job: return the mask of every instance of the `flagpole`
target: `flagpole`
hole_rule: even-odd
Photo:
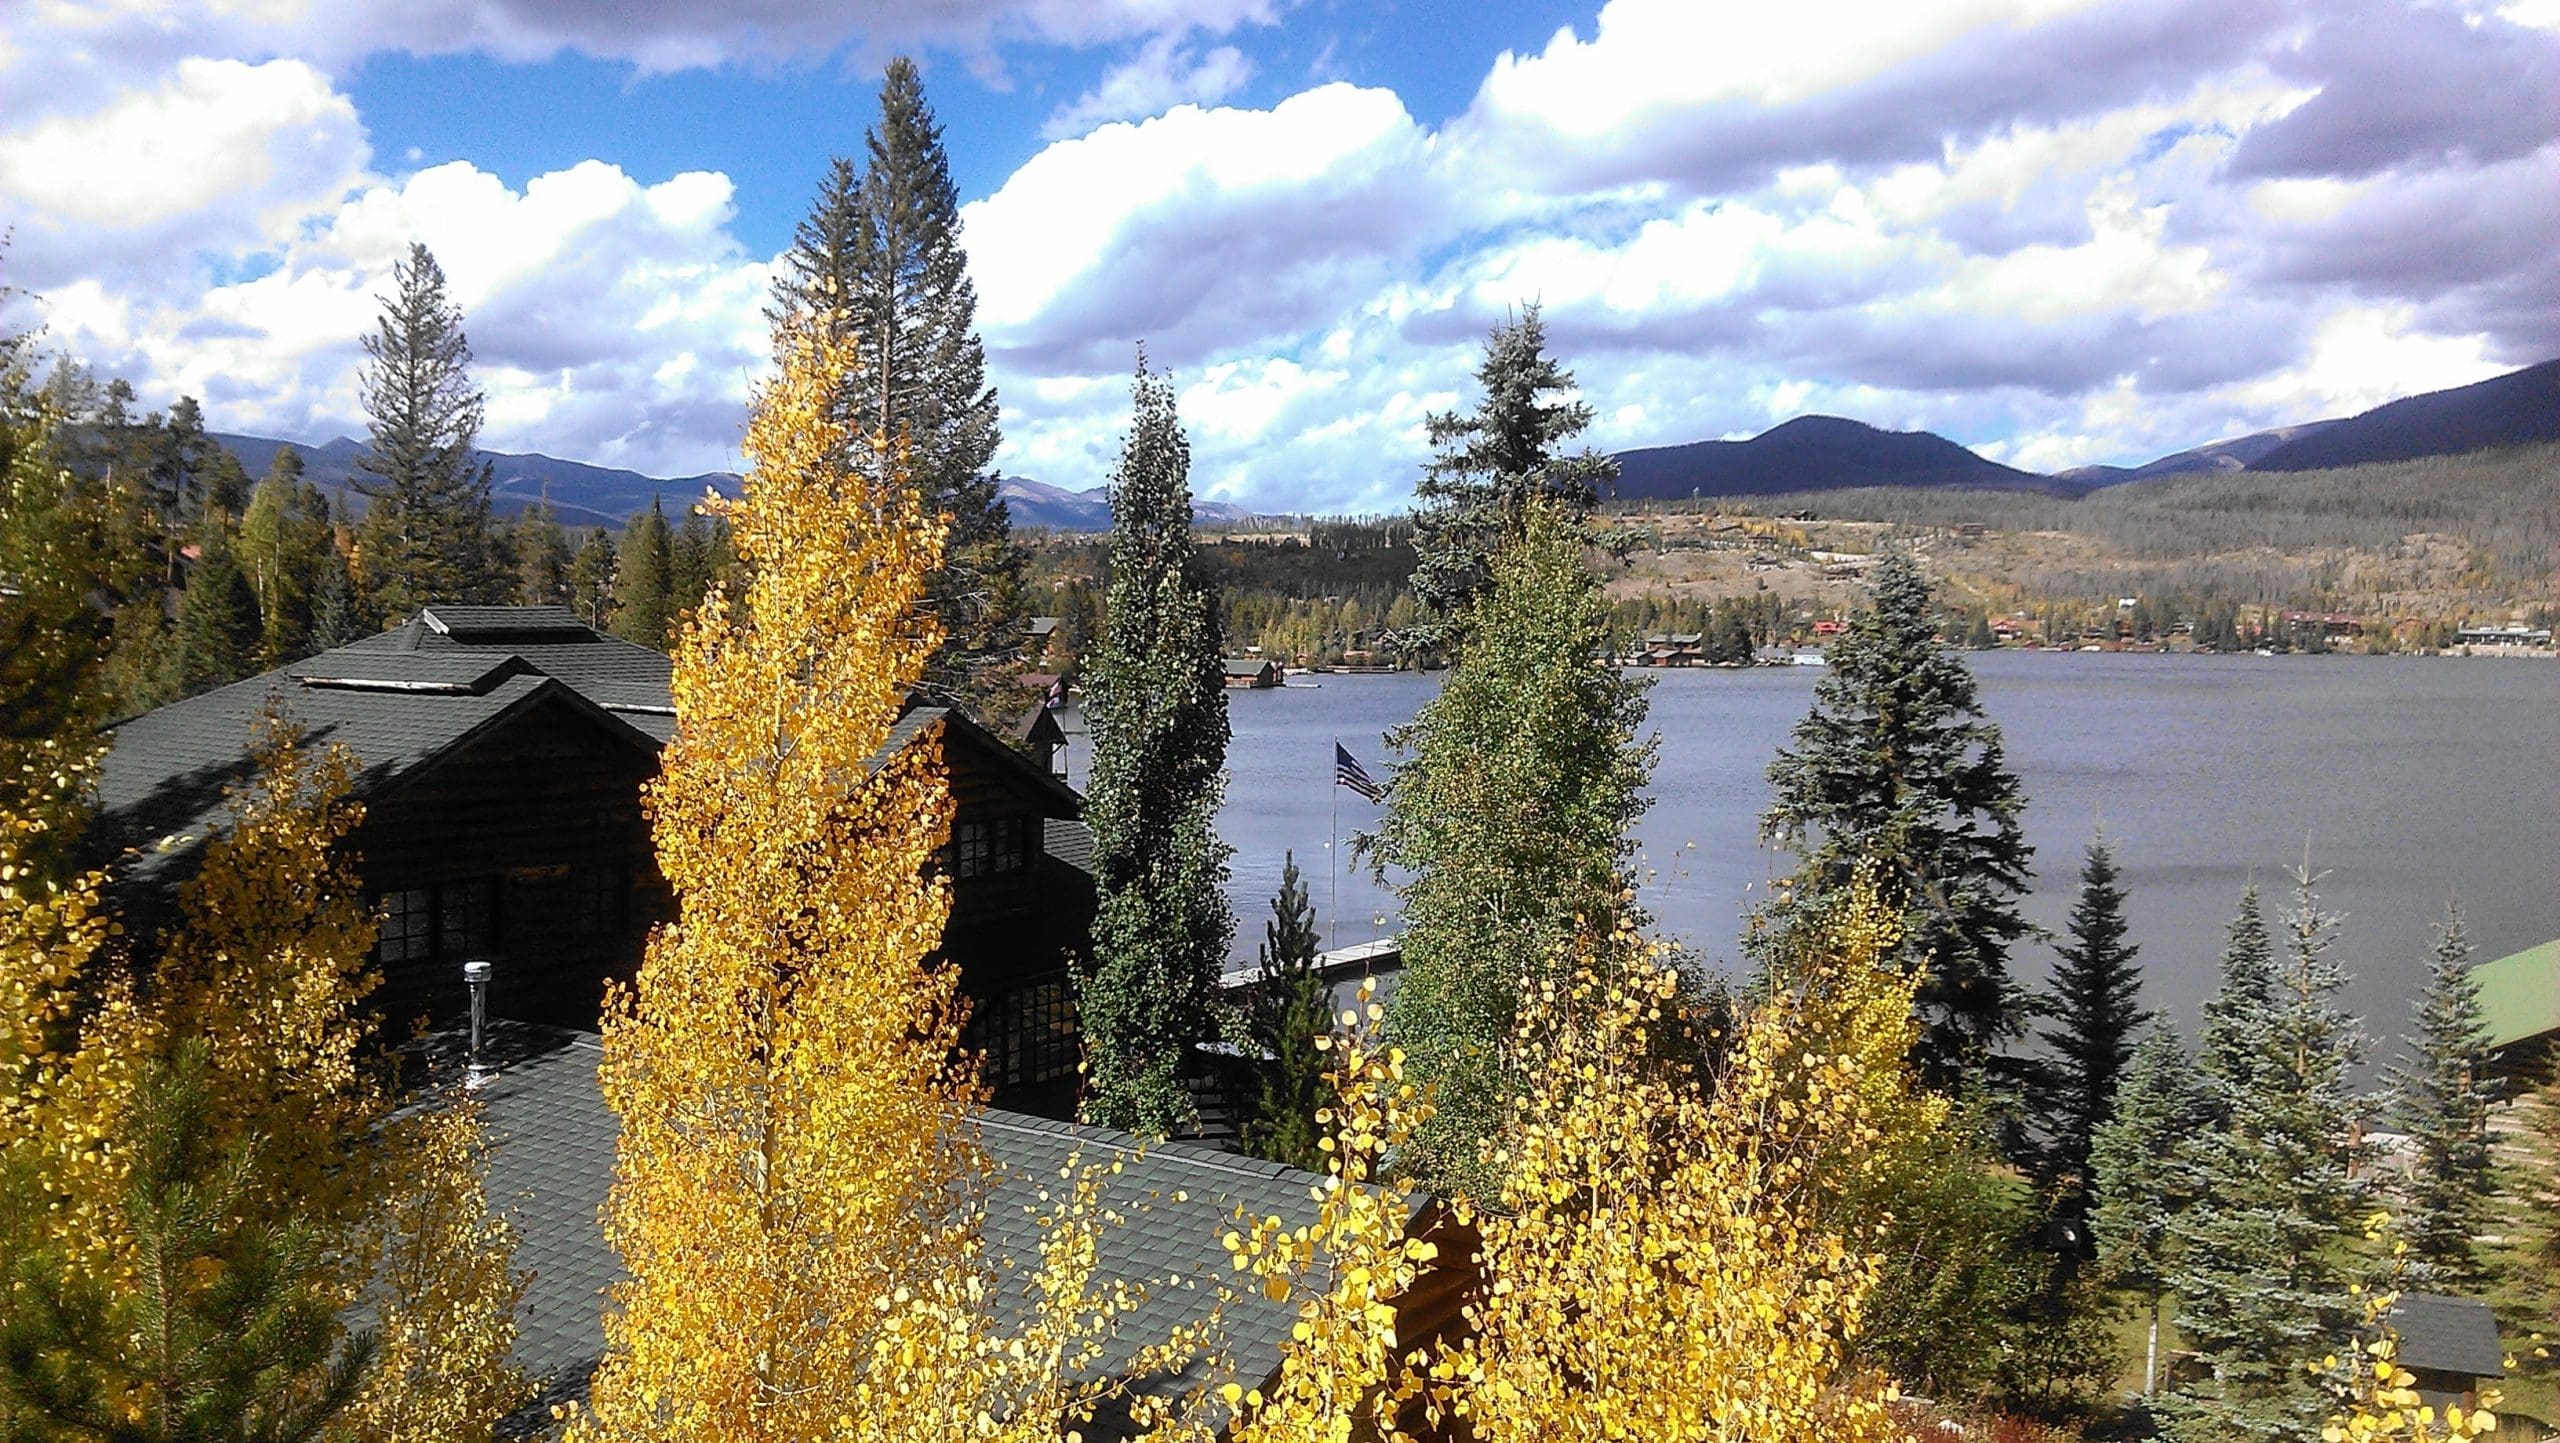
[[[1326,934],[1329,942],[1338,942],[1339,910],[1338,801],[1341,781],[1338,771],[1339,735],[1332,739],[1337,750],[1336,770],[1329,773],[1329,828],[1328,855],[1331,875],[1329,905]]]

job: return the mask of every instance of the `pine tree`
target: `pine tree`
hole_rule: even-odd
[[[600,527],[590,530],[577,552],[569,573],[569,606],[592,627],[605,628],[614,612],[614,581],[618,563],[615,544],[611,532]]]
[[[671,538],[669,548],[669,592],[671,616],[678,620],[698,609],[711,586],[714,561],[712,522],[699,506],[688,507],[684,519]]]
[[[1226,1015],[1219,984],[1234,923],[1222,895],[1229,850],[1215,832],[1229,731],[1216,600],[1198,575],[1192,543],[1188,444],[1176,415],[1173,383],[1145,371],[1143,358],[1133,387],[1134,419],[1111,483],[1110,584],[1102,642],[1086,668],[1093,761],[1085,815],[1094,835],[1097,906],[1090,959],[1078,977],[1078,1006],[1087,1048],[1087,1086],[1081,1109],[1088,1122],[1154,1137],[1170,1136],[1191,1122],[1194,1113],[1181,1076],[1191,1048],[1220,1034]]]
[[[124,1287],[56,1252],[20,1258],[10,1278],[20,1297],[0,1342],[0,1416],[47,1424],[61,1436],[109,1438],[142,1443],[288,1443],[315,1438],[353,1403],[373,1352],[366,1335],[340,1342],[321,1240],[314,1228],[255,1196],[260,1138],[221,1145],[213,1125],[205,1044],[190,1038],[150,1073],[120,1131],[129,1164],[119,1190],[121,1220],[131,1237],[134,1286]]]
[[[1393,768],[1380,829],[1357,844],[1380,863],[1412,876],[1404,891],[1404,970],[1389,1006],[1389,1036],[1408,1053],[1417,1080],[1435,1089],[1435,1115],[1417,1131],[1421,1175],[1437,1187],[1468,1186],[1484,1197],[1495,1182],[1480,1149],[1501,1136],[1517,1081],[1502,1056],[1525,988],[1552,978],[1576,951],[1639,919],[1630,900],[1631,827],[1642,812],[1654,745],[1637,739],[1644,723],[1646,684],[1593,659],[1606,637],[1607,607],[1573,523],[1552,503],[1533,501],[1523,515],[1524,533],[1494,560],[1491,586],[1473,607],[1468,644],[1438,695],[1388,740],[1407,757]]]
[[[436,601],[500,601],[514,589],[499,567],[490,518],[491,473],[474,452],[485,400],[468,375],[471,355],[458,308],[448,300],[444,274],[424,244],[414,244],[394,270],[395,295],[386,298],[376,331],[363,339],[368,363],[360,381],[370,440],[358,466],[375,480],[357,484],[370,503],[360,535],[370,601],[386,614],[403,615]]]
[[[1547,399],[1574,393],[1574,377],[1546,353],[1541,309],[1533,302],[1518,317],[1491,330],[1476,375],[1483,394],[1473,414],[1441,413],[1427,417],[1427,431],[1436,453],[1416,488],[1414,594],[1439,620],[1408,635],[1405,646],[1441,647],[1451,643],[1465,610],[1490,583],[1492,561],[1524,529],[1531,498],[1545,498],[1568,523],[1578,523],[1617,474],[1615,462],[1588,452],[1566,457],[1558,449],[1590,426],[1593,409],[1581,400]]]
[[[2267,1050],[2260,1031],[2275,1002],[2275,954],[2255,884],[2245,888],[2235,918],[2229,927],[2215,991],[2203,1004],[2198,1063],[2218,1118],[2243,1105]]]
[[[371,633],[369,612],[355,586],[344,557],[332,544],[319,550],[313,560],[311,649],[317,651],[347,645]]]
[[[316,625],[319,595],[326,585],[324,571],[335,569],[344,580],[344,562],[337,554],[325,494],[306,480],[298,451],[281,446],[269,471],[255,486],[241,521],[236,554],[256,599],[263,626],[258,662],[269,667],[308,654]]]
[[[2150,1347],[2146,1353],[2145,1394],[2155,1381],[2160,1303],[2170,1277],[2171,1222],[2191,1199],[2190,1181],[2177,1162],[2178,1148],[2210,1118],[2210,1105],[2174,1028],[2156,1021],[2134,1052],[2131,1068],[2117,1092],[2110,1117],[2096,1130],[2091,1147],[2091,1234],[2108,1277],[2148,1297]]]
[[[1253,1155],[1311,1170],[1324,1167],[1322,1111],[1328,1106],[1327,1059],[1317,1041],[1333,1031],[1329,990],[1316,966],[1320,937],[1304,880],[1292,854],[1284,854],[1284,871],[1259,952],[1260,973],[1253,1000],[1251,1021],[1254,1041],[1263,1056],[1253,1117],[1244,1139]]]
[[[2449,904],[2417,1010],[2415,1034],[2404,1039],[2405,1057],[2387,1071],[2390,1123],[2410,1137],[2415,1154],[2401,1183],[2395,1219],[2420,1281],[2440,1291],[2476,1292],[2489,1278],[2474,1240],[2490,1228],[2490,1203],[2497,1190],[2488,1120],[2495,1087],[2482,1074],[2489,1036],[2476,982],[2469,973],[2471,952],[2459,907]]]
[[[636,515],[626,526],[619,552],[619,565],[613,584],[615,606],[611,624],[613,634],[636,644],[660,650],[667,650],[675,611],[671,591],[670,535],[660,502],[654,498],[649,511]]]
[[[1917,1000],[1926,1028],[1918,1063],[1933,1086],[1947,1089],[1983,1067],[1995,1047],[2022,1031],[2020,999],[2009,974],[2008,949],[2030,929],[2019,909],[2032,857],[2021,826],[2024,797],[2005,760],[1999,727],[1984,717],[1971,673],[1936,637],[1931,587],[1911,557],[1897,550],[1872,569],[1871,602],[1830,649],[1812,708],[1769,770],[1778,798],[1761,819],[1765,834],[1803,858],[1789,894],[1763,911],[1763,922],[1782,930],[1842,885],[1863,862],[1875,864],[1878,890],[1905,917],[1904,963],[1924,971]]]
[[[2141,977],[2134,962],[2138,949],[2126,940],[2125,895],[2111,850],[2102,834],[2092,841],[2084,854],[2080,891],[2067,924],[2069,940],[2055,947],[2059,962],[2035,1010],[2054,1025],[2038,1033],[2047,1053],[2030,1075],[2041,1173],[2056,1191],[2055,1217],[2085,1231],[2092,1183],[2091,1158],[2095,1137],[2113,1115],[2118,1090],[2149,1014],[2140,1007]]]
[[[514,599],[526,605],[567,605],[570,598],[570,575],[573,559],[566,534],[546,501],[526,508],[517,518],[509,534],[509,548],[516,565],[518,590]]]
[[[860,367],[843,378],[839,402],[858,437],[855,464],[901,470],[950,529],[928,603],[946,638],[927,669],[925,688],[947,698],[977,695],[980,670],[1018,659],[1021,647],[1023,552],[1011,538],[1009,517],[990,466],[1000,440],[997,396],[986,383],[983,346],[974,329],[975,296],[960,238],[959,209],[941,133],[913,62],[901,56],[889,62],[880,95],[881,116],[866,135],[866,163],[859,173],[848,159],[835,160],[811,214],[799,227],[777,286],[776,312],[822,316],[855,341]]]
[[[2328,956],[2336,919],[2319,908],[2308,867],[2297,870],[2295,900],[2283,918],[2287,949],[2264,983],[2269,1004],[2254,1014],[2245,1010],[2264,937],[2246,911],[2235,927],[2222,987],[2210,1006],[2203,1070],[2219,1116],[2177,1152],[2195,1201],[2171,1223],[2176,1322],[2204,1372],[2161,1402],[2170,1437],[2185,1443],[2230,1440],[2306,1443],[2319,1439],[2331,1400],[2309,1368],[2351,1333],[2357,1320],[2341,1245],[2361,1226],[2371,1185],[2354,1171],[2360,1150],[2350,1142],[2356,1113],[2347,1082],[2363,1046],[2354,1022],[2333,1004],[2345,978]]]
[[[58,417],[46,400],[30,390],[17,338],[0,332],[0,573],[14,593],[0,609],[0,692],[9,702],[0,709],[0,813],[14,814],[22,789],[54,774],[55,766],[21,770],[26,749],[78,737],[103,720],[108,699],[102,672],[110,628],[91,601],[111,566],[110,540],[99,507],[92,504],[56,449]]]
[[[227,531],[217,513],[200,533],[199,556],[189,571],[176,622],[169,686],[172,695],[185,697],[247,676],[263,645],[264,627],[255,595],[237,563]]]

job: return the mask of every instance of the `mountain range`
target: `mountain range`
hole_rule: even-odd
[[[1669,499],[1779,494],[1856,486],[2030,490],[2064,496],[2171,475],[2224,471],[2297,471],[2455,454],[2489,447],[2560,441],[2560,359],[2466,386],[2409,397],[2348,418],[2311,421],[2213,442],[2132,467],[2090,466],[2044,475],[2004,466],[1934,433],[1888,431],[1845,418],[1801,415],[1748,440],[1714,440],[1618,452],[1620,499]],[[734,495],[741,478],[723,471],[669,479],[534,454],[482,452],[494,475],[493,501],[499,514],[509,517],[546,498],[567,526],[618,525],[658,497],[675,509],[710,489]],[[1004,477],[998,487],[1017,525],[1083,533],[1108,529],[1106,488],[1072,491],[1025,478]],[[281,446],[301,453],[308,477],[343,498],[349,497],[362,444],[345,436],[316,447],[266,438],[216,433],[252,474],[263,473]],[[1236,525],[1255,513],[1233,503],[1202,501],[1193,508],[1200,521]]]

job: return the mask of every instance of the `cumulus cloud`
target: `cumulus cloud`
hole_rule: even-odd
[[[604,7],[596,0],[425,0],[403,12],[285,0],[184,9],[156,30],[142,0],[103,0],[59,21],[69,49],[0,51],[0,85],[41,64],[73,77],[16,112],[0,156],[0,199],[21,221],[17,278],[40,252],[55,337],[166,395],[195,389],[227,425],[314,438],[355,426],[355,343],[412,236],[447,263],[490,391],[490,441],[674,473],[730,464],[750,379],[761,371],[768,260],[739,246],[729,182],[714,174],[637,177],[600,159],[511,184],[469,163],[373,177],[360,123],[326,78],[346,58],[385,46],[529,56],[567,47],[661,69],[915,42],[967,53],[1017,37],[1108,48],[1120,63],[1049,117],[1048,143],[962,216],[1012,473],[1079,487],[1105,477],[1125,426],[1135,346],[1176,373],[1200,491],[1277,508],[1388,508],[1408,499],[1430,413],[1462,405],[1484,329],[1531,300],[1602,418],[1590,440],[1609,449],[1753,433],[1803,411],[1939,431],[2022,467],[2133,461],[2259,427],[2337,414],[2560,352],[2560,125],[2545,0],[1958,0],[1931,6],[1828,0],[1744,13],[1676,0],[1614,0],[1532,53],[1493,58],[1466,110],[1435,128],[1389,89],[1328,83],[1258,108],[1235,103],[1252,70],[1228,33],[1285,18],[1278,0],[856,4]],[[121,144],[168,183],[82,190],[71,157]],[[133,82],[96,57],[159,55]],[[164,151],[138,140],[194,119],[198,128]]]
[[[1229,97],[1253,75],[1253,64],[1235,46],[1219,46],[1197,57],[1178,35],[1167,33],[1149,40],[1131,60],[1110,68],[1092,89],[1057,110],[1043,126],[1043,135],[1052,140],[1084,133],[1103,122],[1159,115],[1178,104],[1212,105]]]

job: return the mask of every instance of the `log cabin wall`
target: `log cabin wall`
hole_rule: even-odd
[[[598,1024],[605,981],[634,976],[649,927],[670,914],[670,898],[656,868],[641,790],[657,769],[656,757],[563,700],[536,707],[464,746],[370,802],[366,819],[351,840],[368,893],[385,911],[384,933],[377,949],[384,981],[375,998],[388,1025],[400,1032],[419,1019],[445,1026],[462,1016],[468,1003],[459,972],[466,957],[493,961],[489,1015],[592,1029]]]

